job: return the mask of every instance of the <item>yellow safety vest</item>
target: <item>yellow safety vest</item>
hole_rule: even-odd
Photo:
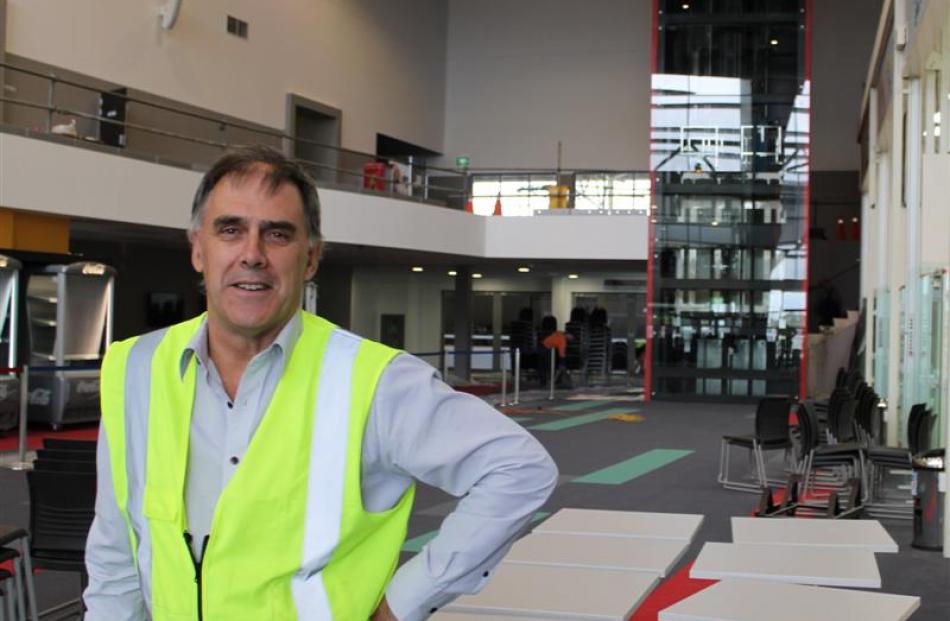
[[[151,352],[148,412],[140,412],[126,403],[127,362],[137,339],[113,343],[104,361],[102,371],[102,411],[109,447],[116,501],[129,526],[130,543],[144,588],[151,594],[150,612],[154,621],[366,620],[376,608],[395,569],[411,509],[415,487],[411,487],[390,511],[367,513],[361,499],[361,451],[364,432],[379,376],[397,351],[346,332],[318,317],[304,313],[302,333],[244,458],[216,504],[208,543],[200,564],[194,562],[184,535],[187,528],[184,492],[196,374],[194,357],[182,377],[180,365],[182,351],[200,326],[202,317],[169,328]],[[129,476],[126,434],[138,425],[147,436],[136,444],[146,447],[144,489],[131,489]],[[128,500],[136,492],[141,500],[135,508]],[[148,572],[138,562],[149,557]]]

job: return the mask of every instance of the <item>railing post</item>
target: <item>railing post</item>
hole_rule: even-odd
[[[448,356],[444,342],[441,351],[441,364],[442,380],[447,383],[447,371],[448,367],[447,354]]]
[[[47,121],[46,132],[51,133],[53,122],[53,114],[55,98],[55,75],[50,74],[49,79],[49,83],[47,99]]]
[[[423,170],[423,198],[427,200],[429,197],[429,170],[426,165]]]
[[[554,397],[555,371],[555,349],[551,347],[550,352],[550,372],[548,380],[549,380],[549,392],[548,399],[553,401]]]
[[[514,393],[512,405],[516,405],[519,403],[520,391],[520,379],[521,357],[521,352],[520,348],[516,348],[515,351],[514,385]]]
[[[26,462],[27,427],[28,407],[29,392],[28,388],[29,378],[29,366],[24,364],[20,377],[20,411],[18,441],[18,456],[17,461],[13,466],[13,470],[25,470],[31,465]]]
[[[507,351],[502,350],[503,354],[501,358],[502,376],[502,391],[501,406],[507,405],[507,365],[508,359],[506,355]]]

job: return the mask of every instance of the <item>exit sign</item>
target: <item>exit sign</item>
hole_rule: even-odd
[[[456,167],[461,169],[468,168],[470,164],[470,158],[467,156],[460,156],[456,158]]]

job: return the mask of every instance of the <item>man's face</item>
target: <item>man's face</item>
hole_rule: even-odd
[[[304,283],[316,273],[320,245],[310,246],[301,195],[294,185],[285,183],[272,193],[261,172],[253,172],[242,178],[230,175],[220,180],[208,197],[200,226],[191,236],[193,267],[204,276],[210,322],[213,327],[239,337],[255,339],[274,338],[299,307]]]

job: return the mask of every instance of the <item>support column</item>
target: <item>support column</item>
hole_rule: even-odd
[[[472,310],[473,304],[472,271],[470,267],[456,267],[454,309],[454,350],[468,352],[472,351],[472,331],[473,327]],[[454,372],[457,377],[466,381],[471,379],[471,353],[461,354],[455,354],[454,359],[455,363]]]
[[[923,85],[920,78],[907,80],[906,139],[906,159],[904,172],[906,199],[906,217],[905,244],[906,267],[904,279],[906,291],[905,298],[903,334],[901,402],[902,406],[901,412],[904,428],[912,405],[920,400],[918,370],[918,363],[920,340],[920,289],[919,285],[920,271],[920,219],[921,141],[923,129],[922,114]]]
[[[501,349],[503,345],[502,336],[504,332],[503,317],[503,293],[499,292],[495,292],[492,297],[492,330],[493,334],[492,347],[495,352],[492,357],[493,363],[492,367],[494,371],[500,371],[504,362],[504,358],[497,352]]]

